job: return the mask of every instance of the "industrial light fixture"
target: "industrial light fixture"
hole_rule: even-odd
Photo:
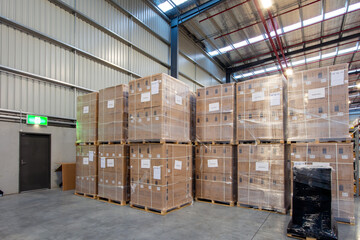
[[[359,89],[360,89],[360,83],[357,83],[356,87]]]
[[[348,103],[351,104],[351,101],[349,99]]]
[[[287,68],[285,72],[287,76],[289,76],[293,75],[293,69],[291,68]]]
[[[262,6],[266,9],[272,6],[272,0],[261,0]]]

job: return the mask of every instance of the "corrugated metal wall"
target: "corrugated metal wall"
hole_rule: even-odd
[[[129,1],[111,0],[0,0],[0,66],[8,67],[44,77],[95,90],[114,85],[124,83],[139,76],[145,76],[161,72],[169,73],[170,55],[169,43],[170,39],[170,25],[146,4],[146,0],[133,0]],[[75,98],[84,91],[44,81],[40,78],[36,79],[1,71],[0,76],[0,108],[22,111],[68,118],[75,118]],[[225,77],[225,73],[213,62],[187,37],[181,34],[180,43],[180,79],[190,85],[193,90],[199,87],[216,84]]]

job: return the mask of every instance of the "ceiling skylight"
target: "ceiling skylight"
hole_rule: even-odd
[[[177,6],[178,6],[187,1],[189,0],[172,0],[172,2],[166,1],[158,5],[159,8],[164,12],[166,12],[174,8],[175,7],[172,3],[173,3]]]

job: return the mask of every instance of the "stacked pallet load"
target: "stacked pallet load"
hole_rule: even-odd
[[[129,162],[129,147],[126,143],[127,138],[128,120],[128,85],[119,85],[100,90],[99,95],[98,140],[99,144],[98,163],[98,200],[120,205],[126,205],[130,199]]]
[[[280,76],[272,76],[236,83],[237,128],[237,154],[238,158],[237,165],[237,183],[238,189],[237,206],[242,207],[273,211],[285,214],[289,207],[289,198],[287,194],[289,190],[289,178],[288,180],[289,167],[287,155],[287,147],[284,143],[285,135],[284,126],[286,122],[283,116],[286,106],[284,108],[284,78]]]
[[[78,195],[91,198],[96,198],[97,194],[97,155],[98,151],[97,144],[98,122],[98,92],[88,94],[77,97],[77,121],[76,132],[77,138],[76,145],[76,185],[75,194]]]
[[[301,165],[306,165],[329,166],[333,168],[332,185],[332,208],[335,219],[340,222],[354,224],[354,202],[352,188],[353,190],[353,163],[352,144],[350,140],[348,131],[349,123],[348,92],[348,64],[338,65],[314,69],[296,73],[288,79],[288,143],[291,143],[291,162],[292,166]]]
[[[195,158],[196,200],[210,202],[216,204],[234,206],[236,201],[236,159],[235,134],[235,84],[231,83],[197,89],[196,114],[196,141]]]
[[[163,215],[180,208],[192,204],[192,147],[190,139],[190,91],[188,86],[180,81],[165,74],[158,74],[147,77],[130,81],[129,86],[129,126],[128,131],[129,135],[128,140],[130,143],[130,182],[131,186],[130,205],[131,207]]]

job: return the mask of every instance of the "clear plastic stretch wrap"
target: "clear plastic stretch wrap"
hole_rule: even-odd
[[[181,142],[190,142],[190,93],[189,86],[182,82],[172,77],[165,74],[159,74],[130,81],[129,86],[129,133],[128,140],[133,142],[142,141],[153,140]]]
[[[86,145],[84,146],[76,146],[76,192],[95,195],[97,194],[97,146],[93,145]]]
[[[123,84],[116,86],[107,88],[99,91],[99,115],[98,119],[99,123],[98,128],[98,142],[123,142],[127,140],[128,118],[128,86]]]
[[[236,165],[236,146],[228,145],[212,145],[200,145],[196,146],[195,172],[196,184],[196,198],[200,198],[209,200],[213,200],[230,203],[236,203],[236,172],[237,174]]]
[[[284,78],[278,74],[277,76],[272,76],[255,79],[237,83],[236,86],[237,129],[237,141],[269,140],[284,140],[284,118],[283,120],[284,112],[283,100]]]
[[[194,142],[196,139],[196,94],[192,92],[190,92],[190,137],[192,142]]]
[[[288,140],[324,139],[329,140],[339,138],[349,138],[348,127],[349,129],[348,78],[348,64],[337,65],[299,72],[288,78]]]
[[[332,182],[331,175],[332,167],[310,166],[297,166],[293,168],[293,174],[294,181],[293,190],[294,194],[293,201],[294,208],[291,221],[289,223],[287,230],[288,236],[304,239],[333,240],[338,240],[338,232],[336,223],[333,218],[331,210],[332,201],[331,198],[332,191],[331,186]]]
[[[235,83],[228,83],[199,89],[197,90],[196,109],[196,140],[201,142],[224,141],[234,143],[235,139]]]
[[[328,166],[332,167],[332,205],[333,215],[337,221],[352,223],[355,221],[354,214],[354,196],[353,189],[354,181],[353,170],[353,143],[300,143],[296,144],[291,144],[291,167],[304,165],[319,166]]]
[[[77,124],[76,129],[77,139],[77,143],[92,142],[97,142],[98,124],[98,92],[91,93],[77,97]]]
[[[169,210],[192,202],[193,197],[192,192],[192,146],[187,144],[130,144],[130,167],[131,189],[131,196],[130,205],[146,207],[154,210],[163,211]]]
[[[104,198],[110,199],[114,201],[118,201],[124,204],[130,200],[130,182],[129,175],[130,177],[129,162],[129,145],[111,144],[109,145],[100,145],[99,148],[98,173],[98,196]]]
[[[288,193],[290,186],[288,175],[290,165],[286,159],[285,147],[284,144],[261,144],[257,145],[253,144],[240,144],[238,147],[238,177],[238,204],[248,205],[262,209],[274,210],[285,214],[290,205]]]

